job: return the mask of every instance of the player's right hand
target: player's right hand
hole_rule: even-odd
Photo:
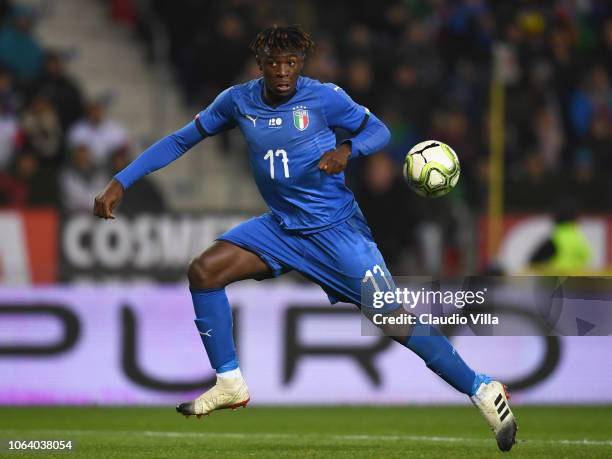
[[[114,219],[113,210],[122,198],[124,191],[123,187],[116,179],[112,179],[101,193],[97,195],[94,201],[94,205],[93,214],[101,218],[108,219]]]

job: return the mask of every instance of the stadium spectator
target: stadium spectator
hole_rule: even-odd
[[[406,118],[401,115],[401,111],[392,104],[383,104],[383,108],[381,115],[392,134],[390,142],[386,148],[386,150],[395,162],[397,167],[403,164],[407,152],[417,143],[421,140],[416,128]]]
[[[348,59],[371,61],[378,51],[376,44],[369,26],[363,23],[353,23],[343,36],[339,44],[340,51],[343,56]]]
[[[26,149],[15,156],[11,174],[2,176],[0,188],[4,191],[4,195],[0,197],[0,201],[5,205],[15,206],[20,207],[25,206],[29,207],[52,206],[56,206],[59,201],[59,196],[56,175],[48,172],[46,168],[42,167],[38,155],[30,149]]]
[[[40,79],[36,82],[34,91],[39,94],[43,94],[50,100],[58,114],[64,132],[67,132],[70,126],[83,116],[84,111],[81,91],[77,83],[73,78],[66,74],[62,57],[60,53],[54,51],[50,51],[46,54],[43,73]]]
[[[505,186],[506,208],[512,211],[535,211],[547,209],[559,191],[559,183],[557,174],[551,174],[547,168],[543,155],[536,150],[531,150],[526,155],[521,167],[516,169],[515,174],[509,176]]]
[[[477,148],[475,144],[477,139],[471,136],[469,130],[469,120],[463,111],[452,109],[440,109],[435,111],[430,124],[431,128],[428,137],[439,140],[448,144],[456,151],[461,152],[462,162],[463,166],[470,167],[470,163],[475,161]]]
[[[4,22],[10,15],[14,7],[13,4],[14,3],[10,0],[0,0],[0,24],[4,23]]]
[[[419,83],[421,87],[429,87],[434,85],[441,79],[443,68],[443,64],[437,51],[435,46],[435,42],[431,35],[436,32],[432,26],[423,20],[415,20],[405,26],[399,39],[400,43],[397,47],[396,52],[396,56],[399,62],[398,67],[409,63],[416,73],[414,81]]]
[[[537,149],[541,154],[545,165],[547,169],[555,171],[559,169],[563,163],[562,153],[565,143],[565,137],[563,133],[562,124],[558,111],[549,106],[543,106],[535,112],[534,126],[535,136],[537,143]]]
[[[15,115],[18,109],[19,103],[19,98],[16,90],[14,87],[13,77],[11,73],[4,69],[0,69],[0,108],[3,113]]]
[[[609,210],[609,203],[612,198],[612,189],[609,185],[609,179],[604,171],[612,171],[612,124],[605,113],[598,113],[593,119],[590,126],[589,135],[575,153],[573,186],[580,201],[586,208],[605,212]]]
[[[28,189],[26,183],[18,178],[9,173],[4,171],[0,171],[0,208],[22,208],[27,205]]]
[[[584,87],[576,90],[572,100],[572,119],[575,132],[582,138],[588,135],[593,117],[598,113],[602,113],[612,120],[612,91],[610,87],[609,76],[602,65],[598,65],[593,67],[587,76]]]
[[[59,166],[63,158],[63,131],[59,119],[51,102],[44,95],[36,95],[22,114],[21,123],[27,144],[45,164]]]
[[[111,16],[114,21],[128,25],[135,25],[137,21],[137,9],[132,0],[110,0],[111,12]]]
[[[350,93],[352,98],[373,111],[377,109],[379,104],[376,97],[377,93],[373,90],[374,82],[374,73],[371,62],[361,59],[356,59],[349,62],[345,71],[346,79],[342,86]]]
[[[0,71],[0,170],[6,170],[12,161],[13,154],[17,147],[20,139],[20,135],[19,121],[15,113],[16,107],[16,99],[15,94],[12,90],[12,80],[10,74],[6,72]]]
[[[88,104],[85,117],[74,124],[71,128],[68,134],[68,141],[69,147],[74,149],[82,145],[87,146],[92,153],[94,163],[99,167],[108,167],[111,158],[114,153],[126,149],[128,144],[128,140],[125,130],[120,125],[106,117],[105,110],[101,102],[97,101],[93,101]]]
[[[608,73],[608,75],[612,74],[612,18],[608,18],[604,24],[601,36],[601,42],[595,53],[601,60],[602,56],[605,60],[604,62]]]
[[[424,83],[419,77],[418,71],[415,65],[407,61],[398,64],[394,69],[392,75],[392,84],[388,89],[384,99],[385,101],[384,106],[393,107],[413,131],[423,133],[428,125],[431,112],[429,107],[432,95]],[[409,100],[411,103],[404,103]]]
[[[612,170],[612,123],[610,118],[604,113],[599,113],[594,118],[591,125],[590,134],[586,147],[590,152],[593,159],[595,169],[599,171],[608,171]],[[598,174],[599,178],[607,182],[610,179],[604,174]]]
[[[305,73],[306,73],[322,81],[338,81],[340,77],[340,64],[333,45],[329,39],[319,39],[316,48],[305,67]],[[243,81],[257,77],[259,75],[257,74],[239,81]]]
[[[536,249],[530,257],[530,263],[537,272],[543,275],[581,275],[588,268],[592,258],[592,250],[586,236],[580,227],[577,220],[578,204],[572,199],[561,199],[557,204],[554,213],[554,224],[550,235]]]
[[[6,170],[12,160],[18,141],[19,134],[18,121],[14,115],[0,112],[0,170]]]
[[[93,160],[93,156],[87,145],[79,145],[72,153],[70,163],[60,172],[60,179],[61,201],[63,209],[68,212],[89,212],[91,209],[91,204],[99,189],[105,185],[109,178],[108,174],[97,168]]]
[[[610,188],[607,181],[600,180],[601,175],[597,173],[592,151],[586,147],[580,147],[574,153],[573,172],[570,177],[569,185],[578,201],[587,209],[594,211],[608,211],[609,207],[608,203],[611,196]]]
[[[566,29],[557,28],[552,34],[550,40],[552,64],[551,76],[551,80],[554,96],[558,102],[560,120],[562,124],[563,133],[568,144],[574,142],[574,134],[572,130],[570,111],[573,89],[578,83],[578,73],[576,70],[577,63],[575,47],[575,33]],[[566,147],[563,160],[569,160],[568,155],[572,152]]]
[[[13,9],[8,20],[0,28],[0,64],[10,70],[19,79],[20,83],[26,84],[32,82],[40,75],[44,54],[43,49],[31,32],[34,18],[33,13],[29,8],[22,6],[18,6]]]

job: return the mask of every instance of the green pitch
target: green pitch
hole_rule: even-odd
[[[439,458],[458,457],[473,458],[489,458],[494,456],[517,457],[612,457],[612,407],[518,407],[514,410],[519,422],[518,443],[509,454],[499,453],[492,435],[476,410],[471,407],[292,407],[282,408],[260,407],[217,412],[198,421],[195,417],[186,419],[174,412],[174,408],[36,408],[0,407],[0,457],[38,457],[131,458],[249,457],[313,457],[354,458],[358,457]],[[75,447],[71,453],[22,453],[7,451],[7,440],[72,440]]]

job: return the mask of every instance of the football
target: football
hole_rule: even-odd
[[[417,144],[406,155],[403,168],[403,175],[408,184],[417,194],[427,197],[439,197],[445,195],[454,188],[458,181],[460,174],[460,165],[456,153],[449,146],[442,142],[434,140],[429,140]]]

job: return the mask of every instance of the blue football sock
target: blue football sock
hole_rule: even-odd
[[[463,360],[447,338],[435,328],[418,322],[414,327],[412,335],[407,338],[404,345],[410,349],[423,359],[428,367],[457,390],[472,397],[482,382],[488,383],[491,379],[487,376],[475,373]]]
[[[190,289],[196,316],[195,323],[205,347],[211,365],[219,374],[239,367],[233,337],[233,325],[231,309],[224,289]]]

